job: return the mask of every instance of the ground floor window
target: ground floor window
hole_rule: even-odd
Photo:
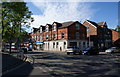
[[[64,49],[66,45],[66,42],[64,42]]]
[[[48,50],[49,48],[49,42],[48,44]]]
[[[53,42],[53,48],[55,48],[55,42]]]
[[[90,44],[88,43],[90,42],[87,42],[87,46],[88,48]]]
[[[56,46],[57,49],[59,44],[59,43],[57,41]]]
[[[70,42],[70,46],[77,46],[77,42]]]
[[[85,46],[85,42],[83,42],[83,49]]]

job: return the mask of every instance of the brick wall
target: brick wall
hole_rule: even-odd
[[[77,40],[81,40],[84,39],[82,40],[86,39],[86,33],[87,35],[86,28],[86,27],[81,24],[82,23],[76,22],[71,25],[67,27],[58,28],[56,24],[56,31],[54,31],[54,25],[53,25],[51,30],[50,28],[48,32],[44,31],[43,33],[37,32],[33,34],[30,35],[33,36],[39,36],[36,41],[40,41],[40,36],[42,36],[43,41],[59,40],[68,40],[68,39],[72,40],[76,40],[76,32],[79,32],[79,39]],[[76,24],[79,24],[79,30],[76,29]],[[64,33],[64,38],[62,38],[62,33]],[[54,34],[56,34],[56,39],[54,39]],[[46,39],[46,35],[48,35],[48,40]],[[48,27],[48,25],[45,26]]]
[[[86,27],[85,27],[81,24],[78,22],[77,22],[72,25],[68,27],[68,30],[69,34],[68,32],[69,36],[68,34],[69,37],[67,38],[72,39],[76,39],[74,40],[78,39],[76,37],[76,32],[79,32],[80,34],[78,41],[80,39],[86,39]],[[76,29],[76,24],[77,24],[81,25],[79,26],[79,30]]]
[[[97,35],[97,27],[93,26],[93,25],[86,21],[82,24],[88,29],[87,32],[87,37],[89,37],[89,35]]]
[[[61,28],[59,29],[58,30],[58,37],[57,35],[58,39],[59,40],[65,40],[66,39],[67,41],[68,37],[68,28]],[[65,34],[63,39],[62,37],[62,32]]]
[[[110,29],[112,32],[112,40],[113,42],[119,39],[120,37],[119,38],[120,33],[117,32],[117,31]]]

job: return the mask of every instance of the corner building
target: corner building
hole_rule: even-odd
[[[91,46],[93,46],[93,43],[92,42],[88,42],[87,39],[87,33],[86,29],[87,30],[85,26],[83,26],[80,22],[76,21],[71,21],[62,23],[55,22],[54,21],[52,25],[48,24],[46,24],[45,29],[46,30],[42,30],[42,26],[41,28],[40,26],[41,29],[38,29],[42,31],[43,32],[39,34],[39,37],[42,37],[42,41],[44,41],[43,45],[42,43],[43,50],[50,51],[64,51],[68,48],[66,47],[72,46],[76,46],[80,48],[82,50],[83,50],[88,47]]]

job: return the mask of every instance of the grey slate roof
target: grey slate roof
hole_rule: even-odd
[[[76,22],[77,21],[71,21],[62,23],[61,22],[62,26],[58,28],[64,28],[69,26]]]

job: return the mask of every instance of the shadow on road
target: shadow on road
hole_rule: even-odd
[[[7,54],[3,54],[2,57],[2,69],[3,73],[2,71],[2,77],[27,77],[27,75],[29,75],[33,69],[33,66],[29,63],[15,57],[11,55]]]
[[[37,67],[47,67],[51,69],[53,71],[48,73],[52,74],[51,75],[55,76],[59,75],[66,76],[85,76],[87,75],[96,77],[100,76],[99,77],[103,76],[107,77],[116,76],[120,76],[120,54],[109,54],[103,55],[105,54],[101,55],[91,55],[93,56],[89,55],[90,56],[86,55],[61,55],[57,53],[42,52],[38,52],[40,53],[35,55],[34,54],[32,55],[34,58],[36,62],[33,64]]]

